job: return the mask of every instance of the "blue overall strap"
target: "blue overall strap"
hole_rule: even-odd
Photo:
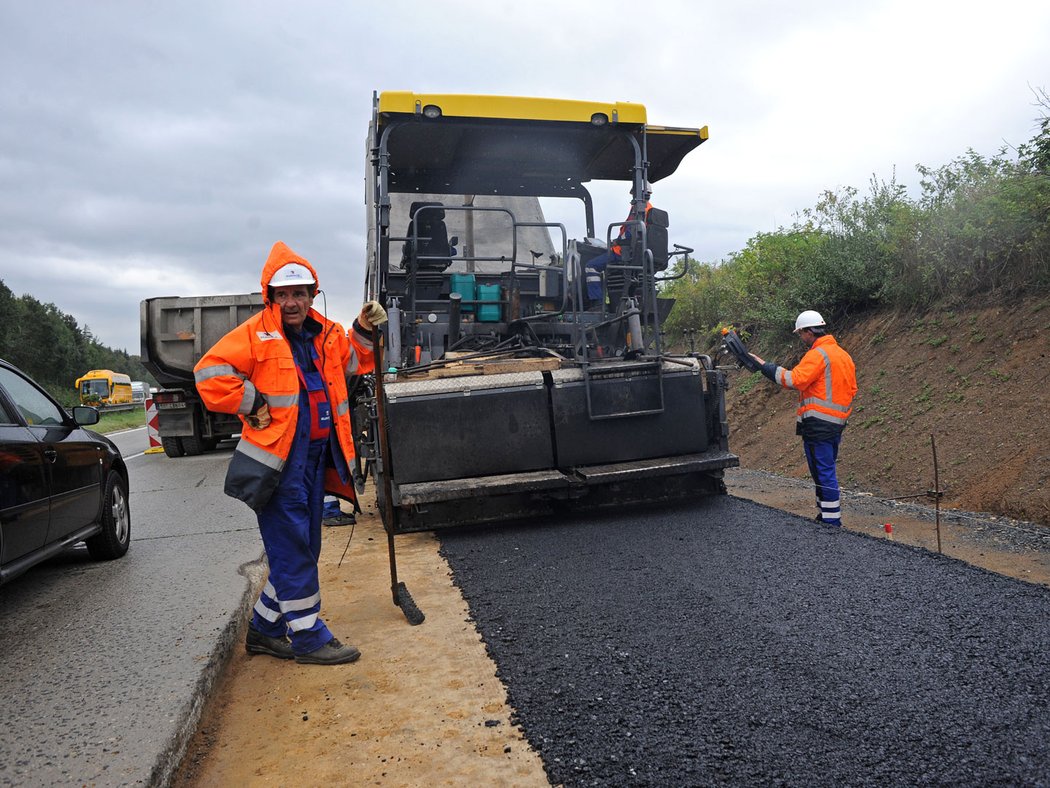
[[[312,341],[313,335],[305,329],[299,334],[290,336],[298,376],[301,384],[300,397],[300,419],[309,414],[309,437],[310,441],[325,440],[329,437],[331,425],[331,410],[323,380],[319,358]]]

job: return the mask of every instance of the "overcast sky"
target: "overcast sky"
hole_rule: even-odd
[[[330,317],[347,322],[357,313],[363,292],[365,139],[373,91],[501,94],[644,103],[652,124],[710,128],[710,140],[687,158],[675,176],[654,185],[654,202],[670,213],[672,241],[692,246],[701,260],[717,260],[742,247],[754,233],[788,225],[826,189],[866,188],[872,175],[916,186],[915,164],[939,166],[972,148],[986,156],[1031,139],[1039,113],[1032,88],[1050,88],[1050,3],[1033,0],[927,2],[916,0],[753,2],[576,0],[509,2],[501,0],[345,2],[113,2],[0,0],[0,245],[0,277],[17,296],[28,293],[71,314],[105,344],[139,353],[138,304],[145,297],[258,291],[261,266],[274,240],[283,240],[318,267]],[[621,219],[626,196],[598,205],[598,225]]]

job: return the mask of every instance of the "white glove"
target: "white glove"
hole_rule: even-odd
[[[385,310],[378,302],[373,300],[365,303],[359,316],[358,321],[362,327],[368,329],[382,324],[387,321],[387,314]]]

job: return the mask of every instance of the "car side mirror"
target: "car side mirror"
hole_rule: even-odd
[[[96,424],[100,421],[100,415],[98,410],[93,407],[80,405],[72,407],[72,416],[75,423],[79,426],[90,426]]]

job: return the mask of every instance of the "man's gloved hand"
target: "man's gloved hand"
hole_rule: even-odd
[[[257,410],[254,414],[246,416],[247,423],[253,428],[259,430],[265,429],[271,423],[271,417],[269,413],[268,405],[264,402]]]
[[[366,330],[384,323],[388,320],[386,310],[375,300],[364,303],[358,321]]]

